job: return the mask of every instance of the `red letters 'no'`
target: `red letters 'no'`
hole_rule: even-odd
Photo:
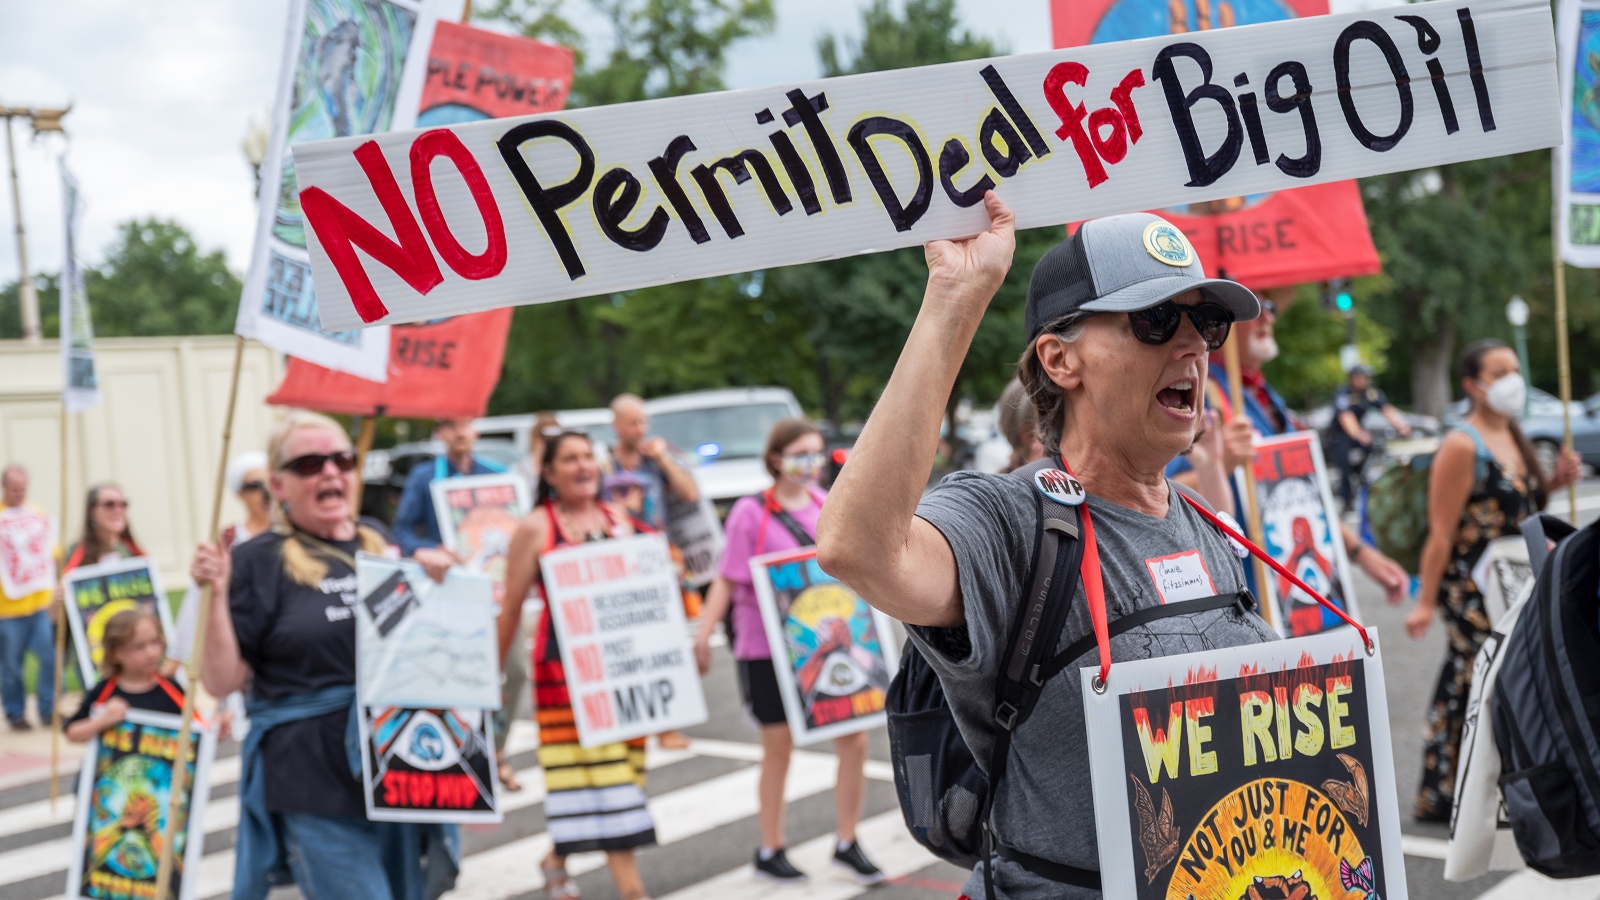
[[[353,306],[363,322],[374,322],[388,313],[354,249],[361,249],[423,295],[444,281],[440,268],[377,142],[369,140],[353,151],[398,238],[397,243],[319,187],[306,188],[300,195],[302,210],[350,295]],[[457,136],[446,129],[435,129],[419,135],[410,146],[411,177],[422,222],[439,253],[454,272],[470,281],[498,276],[508,259],[505,233],[498,206],[480,166]],[[486,247],[481,254],[470,254],[453,235],[437,200],[430,165],[439,155],[450,159],[464,180],[485,225]]]

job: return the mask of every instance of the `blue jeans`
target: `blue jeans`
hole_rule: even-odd
[[[23,718],[25,710],[25,693],[22,670],[25,653],[31,651],[39,661],[36,691],[41,722],[48,723],[53,714],[55,660],[51,617],[47,609],[25,616],[0,619],[0,696],[6,718],[12,722]]]
[[[418,863],[420,848],[415,841],[400,837],[395,827],[358,818],[323,816],[300,813],[280,813],[289,864],[297,885],[307,900],[416,900],[420,897],[422,878]],[[398,871],[418,869],[409,880],[411,885],[391,885],[389,873],[398,865]]]

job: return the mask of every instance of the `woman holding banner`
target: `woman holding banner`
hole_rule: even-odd
[[[578,897],[578,889],[565,867],[566,857],[576,852],[605,851],[611,875],[623,900],[639,900],[648,896],[638,871],[634,848],[656,843],[654,824],[645,797],[645,738],[587,748],[581,746],[550,610],[546,606],[536,626],[532,659],[536,722],[539,728],[538,760],[544,771],[547,794],[544,813],[554,847],[541,864],[548,895],[553,900]],[[541,590],[539,557],[562,546],[631,536],[647,529],[618,507],[600,500],[601,474],[589,436],[569,431],[550,436],[541,455],[534,511],[520,522],[510,541],[506,565],[505,597],[525,597],[530,590]],[[507,660],[520,633],[522,604],[503,603],[498,624],[501,660]]]
[[[1519,526],[1525,518],[1543,509],[1550,494],[1581,477],[1579,457],[1568,449],[1551,474],[1542,470],[1533,447],[1516,422],[1523,410],[1526,388],[1517,354],[1501,341],[1486,338],[1466,346],[1458,359],[1458,374],[1472,407],[1460,426],[1444,437],[1431,465],[1428,490],[1429,530],[1420,561],[1421,586],[1416,606],[1405,621],[1407,631],[1415,639],[1425,635],[1436,614],[1444,623],[1448,639],[1445,662],[1423,726],[1423,775],[1412,808],[1416,820],[1448,823],[1451,818],[1457,761],[1476,655],[1493,625],[1472,572],[1493,541],[1504,539],[1520,543]]]
[[[731,508],[725,527],[726,543],[718,574],[711,585],[694,650],[700,673],[708,674],[711,663],[710,641],[716,626],[732,607],[735,657],[745,709],[758,722],[762,747],[758,813],[761,842],[753,863],[756,877],[779,884],[804,882],[808,877],[786,859],[784,831],[785,806],[784,791],[793,743],[749,563],[751,556],[814,545],[816,528],[826,494],[818,485],[826,461],[823,435],[817,427],[804,419],[788,418],[773,425],[762,457],[775,486],[759,495],[742,498]],[[865,856],[855,838],[864,789],[867,735],[864,731],[834,738],[838,764],[835,792],[837,844],[833,862],[862,884],[882,882],[884,874]]]
[[[1103,678],[1110,661],[1159,657],[1276,640],[1244,591],[1243,570],[1224,536],[1163,477],[1166,464],[1193,444],[1199,430],[1208,350],[1222,346],[1235,320],[1259,314],[1257,299],[1239,284],[1206,277],[1188,240],[1168,222],[1146,213],[1092,219],[1041,258],[1030,277],[1025,313],[1026,343],[1018,373],[1037,410],[1039,438],[1058,470],[1042,468],[1026,477],[960,471],[925,491],[949,394],[979,322],[1011,266],[1014,216],[991,191],[985,198],[991,228],[973,238],[925,245],[929,275],[922,307],[891,378],[827,501],[819,525],[819,563],[875,606],[907,624],[912,645],[936,674],[957,726],[976,758],[1015,773],[992,783],[993,867],[979,866],[964,888],[965,896],[1035,900],[1100,898],[1101,871],[1080,666],[1097,659],[1092,648],[1042,684],[1031,717],[1003,733],[995,700],[1001,664],[1040,544],[1041,508],[1077,510],[1084,560],[1072,596],[1060,643],[1068,645],[1096,632],[1091,618],[1110,623],[1139,614],[1122,634],[1097,640]],[[1181,559],[1184,578],[1156,580],[1149,565]],[[991,752],[1010,743],[1008,755],[992,760]],[[986,890],[984,872],[992,869],[992,891]]]
[[[346,751],[346,739],[355,733],[355,623],[348,607],[356,601],[355,553],[386,551],[388,537],[355,521],[356,455],[339,423],[318,414],[294,410],[277,425],[268,442],[269,485],[283,513],[271,531],[226,550],[212,543],[199,546],[190,571],[196,584],[210,588],[213,606],[200,665],[201,680],[212,695],[223,696],[249,685],[248,711],[252,726],[241,751],[240,808],[233,896],[237,900],[262,900],[272,885],[294,878],[307,896],[365,900],[418,900],[427,884],[447,884],[454,878],[443,827],[367,821],[360,777]],[[444,551],[424,550],[416,555],[431,577],[441,581],[451,561]]]

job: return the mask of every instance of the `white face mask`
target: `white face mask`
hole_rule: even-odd
[[[1486,396],[1485,400],[1489,408],[1502,415],[1515,418],[1522,416],[1526,395],[1526,382],[1521,374],[1512,372],[1487,385],[1479,380],[1478,385],[1484,389]]]

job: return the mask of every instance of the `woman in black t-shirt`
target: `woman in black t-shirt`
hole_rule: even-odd
[[[346,751],[346,733],[354,728],[355,632],[352,606],[356,601],[355,553],[384,551],[390,542],[376,530],[355,522],[356,459],[342,427],[324,416],[296,410],[279,423],[268,443],[270,487],[282,511],[273,530],[226,552],[211,544],[200,546],[191,571],[196,584],[212,586],[212,612],[200,675],[209,692],[221,697],[248,684],[252,729],[242,750],[241,805],[234,897],[264,897],[272,872],[282,873],[284,862],[308,895],[366,900],[405,900],[418,892],[424,876],[412,826],[367,821],[359,777]],[[438,580],[452,561],[446,552],[419,552],[415,558]]]

